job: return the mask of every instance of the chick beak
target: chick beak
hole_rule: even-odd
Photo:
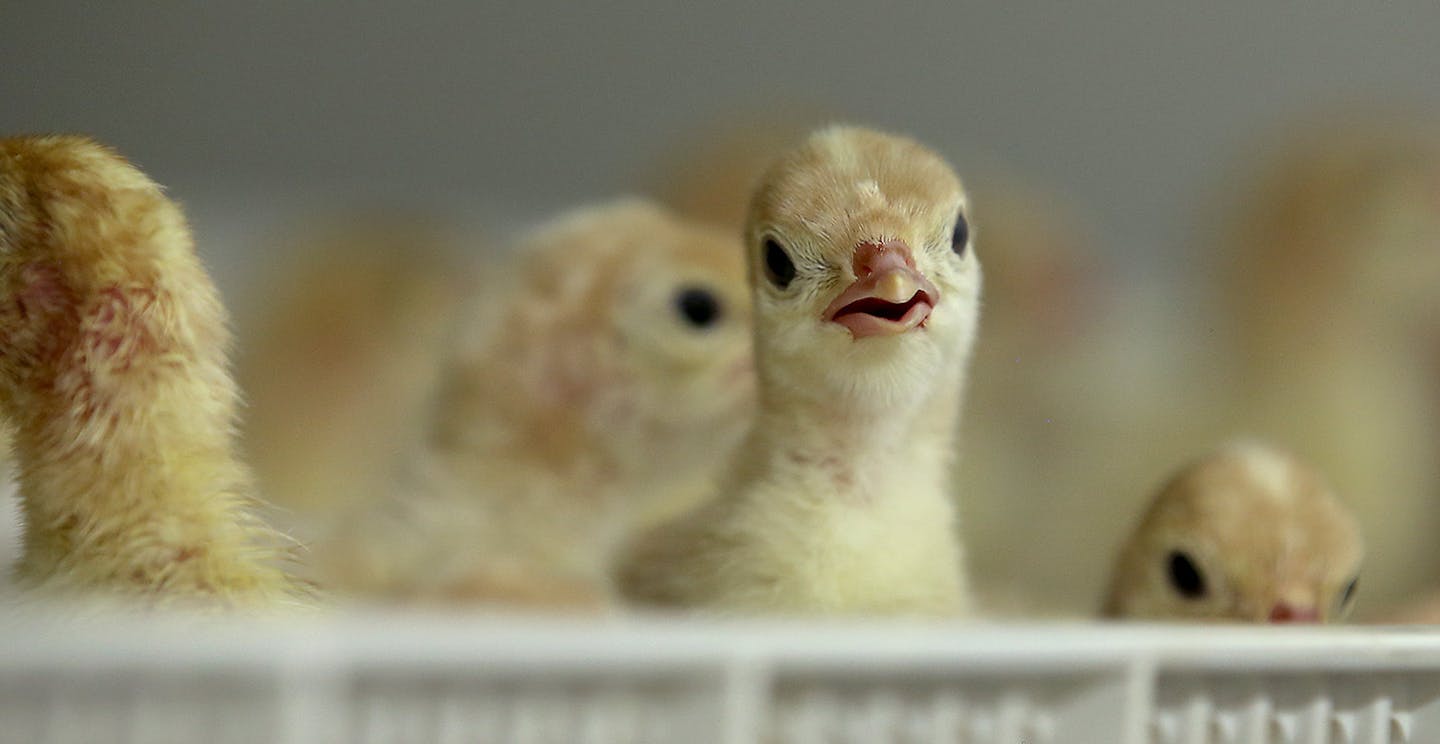
[[[1320,622],[1319,612],[1312,606],[1294,605],[1284,602],[1279,602],[1272,608],[1268,619],[1271,624],[1283,624],[1316,623]]]
[[[840,293],[824,311],[823,317],[847,328],[855,339],[873,336],[897,335],[923,326],[939,297],[938,291],[930,281],[916,269],[911,251],[903,241],[892,240],[883,242],[872,241],[859,244],[855,249],[852,261],[857,280]]]

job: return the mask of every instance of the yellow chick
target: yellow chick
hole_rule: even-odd
[[[1156,620],[1197,620],[1269,623],[1331,622],[1344,617],[1353,606],[1363,548],[1357,522],[1316,472],[1287,454],[1257,443],[1234,443],[1181,469],[1162,487],[1118,556],[1104,610],[1107,617]]]
[[[443,369],[426,437],[392,493],[363,506],[322,551],[325,577],[355,592],[416,598],[552,606],[604,606],[612,595],[607,569],[615,545],[634,524],[646,524],[692,506],[711,491],[713,479],[753,417],[755,391],[745,270],[737,241],[723,233],[691,225],[648,203],[632,200],[570,213],[545,226],[525,241],[506,269],[495,270],[462,315],[461,337]]]
[[[152,601],[191,600],[226,606],[277,603],[295,598],[298,588],[283,568],[287,542],[258,517],[249,473],[235,453],[236,389],[227,370],[225,311],[194,251],[192,237],[180,210],[141,172],[104,147],[82,138],[50,136],[0,139],[0,410],[12,422],[25,531],[16,579],[40,594],[114,593]]]
[[[980,268],[969,243],[966,198],[959,180],[942,158],[910,140],[856,128],[836,127],[820,131],[770,167],[753,197],[745,234],[755,313],[755,345],[761,410],[718,496],[698,510],[644,536],[627,551],[618,572],[622,591],[635,604],[745,613],[894,614],[953,614],[966,610],[967,597],[948,477],[963,379],[978,319]]]

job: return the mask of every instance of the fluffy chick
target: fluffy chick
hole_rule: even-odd
[[[861,129],[837,127],[820,131],[775,163],[762,179],[751,204],[745,235],[756,319],[755,338],[761,409],[718,497],[700,509],[643,537],[630,549],[618,571],[623,592],[635,603],[730,612],[807,613],[951,614],[963,611],[967,603],[952,498],[946,483],[964,374],[977,323],[981,271],[969,243],[964,190],[950,167],[936,154],[909,140]]]
[[[1103,612],[1109,617],[1162,620],[1208,620],[1249,622],[1331,622],[1343,617],[1353,604],[1363,549],[1357,522],[1316,472],[1287,454],[1259,444],[1239,442],[1184,467],[1163,486],[1119,555]]]
[[[355,591],[412,597],[550,606],[607,604],[611,595],[607,568],[615,545],[632,523],[645,523],[690,506],[713,490],[712,481],[754,414],[754,380],[744,266],[736,239],[686,222],[643,201],[625,201],[564,215],[526,239],[507,270],[494,272],[462,319],[462,337],[443,370],[423,451],[406,465],[396,492],[365,506],[333,543],[326,576]]]
[[[191,600],[224,605],[267,604],[293,597],[297,588],[281,566],[284,540],[257,517],[248,470],[236,457],[233,434],[237,394],[227,369],[225,312],[194,251],[192,238],[181,212],[148,177],[109,150],[84,138],[51,136],[0,139],[0,409],[12,423],[25,529],[17,579],[39,593],[116,593],[152,601]]]

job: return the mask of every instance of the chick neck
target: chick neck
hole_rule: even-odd
[[[837,493],[870,502],[878,498],[908,498],[928,492],[949,495],[948,482],[964,375],[962,364],[927,379],[928,388],[911,395],[890,395],[883,392],[849,391],[845,393],[784,390],[769,375],[761,374],[761,407],[747,446],[750,462],[818,464],[834,474]],[[883,493],[888,483],[905,482],[904,493]]]

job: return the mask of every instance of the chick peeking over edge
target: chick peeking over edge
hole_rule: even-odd
[[[1108,617],[1162,620],[1212,620],[1265,623],[1331,622],[1344,617],[1352,608],[1363,550],[1357,522],[1318,474],[1289,455],[1255,443],[1235,443],[1180,470],[1162,488],[1118,557],[1104,611]]]
[[[663,526],[632,545],[619,570],[622,589],[636,603],[732,611],[852,614],[956,614],[968,606],[952,495],[948,483],[956,417],[978,313],[980,270],[970,246],[964,190],[945,160],[910,140],[855,128],[834,127],[818,132],[769,168],[752,201],[745,235],[755,314],[755,348],[760,400],[758,418],[717,498],[689,516]]]

